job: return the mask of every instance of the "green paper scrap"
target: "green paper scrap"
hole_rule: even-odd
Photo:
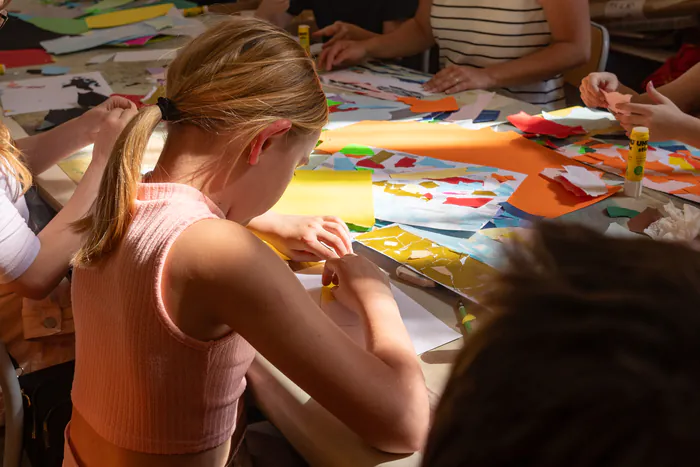
[[[595,153],[596,152],[595,149],[589,148],[590,147],[581,146],[579,150],[579,154]]]
[[[374,173],[374,170],[370,168],[361,167],[357,167],[356,165],[355,170],[360,171],[369,171],[370,173]]]
[[[372,230],[372,227],[366,227],[358,226],[354,224],[350,223],[346,223],[346,224],[351,231],[356,232],[368,232]]]
[[[339,151],[339,152],[347,155],[368,156],[374,156],[374,151],[370,147],[361,145],[353,144],[346,146]]]
[[[327,99],[327,103],[328,107],[332,107],[337,105],[341,105],[343,103],[341,102],[336,101],[329,99]]]
[[[79,35],[89,31],[89,29],[84,19],[55,18],[47,17],[32,17],[26,20],[26,21],[41,29],[59,34],[68,35]]]
[[[108,12],[108,11],[125,5],[134,1],[135,0],[103,0],[86,9],[86,13],[91,14],[100,14]]]
[[[618,206],[608,206],[607,209],[607,213],[609,217],[614,218],[626,217],[627,218],[633,218],[641,213],[640,212],[632,209],[629,209]]]

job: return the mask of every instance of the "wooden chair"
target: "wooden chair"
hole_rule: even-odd
[[[605,71],[608,58],[610,42],[609,33],[605,27],[597,23],[591,22],[591,55],[588,62],[564,73],[566,99],[568,105],[578,105],[581,103],[578,89],[583,79],[589,74],[593,72],[600,72]]]
[[[5,433],[4,454],[2,462],[2,467],[20,467],[22,459],[23,407],[23,401],[16,371],[3,342],[0,340],[0,385],[4,402],[5,414]]]

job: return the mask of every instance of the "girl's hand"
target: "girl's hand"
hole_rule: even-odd
[[[138,113],[135,105],[127,100],[131,106],[125,109],[118,105],[116,105],[107,111],[103,110],[104,114],[102,123],[96,134],[93,152],[93,162],[106,165],[115,143],[121,133],[127,125]]]
[[[348,255],[341,258],[329,260],[325,264],[322,281],[325,286],[332,283],[336,285],[332,290],[336,299],[348,308],[363,316],[368,309],[386,305],[387,309],[398,311],[395,301],[391,292],[389,280],[386,274],[366,258],[354,255]]]
[[[319,261],[341,257],[353,253],[350,232],[345,223],[337,217],[331,216],[320,217],[285,215],[269,212],[250,222],[249,227],[282,253],[294,261],[305,262]]]
[[[608,104],[602,91],[611,92],[617,91],[620,85],[618,78],[614,74],[605,72],[596,72],[590,74],[584,78],[580,87],[581,97],[586,106],[590,108],[607,108]]]
[[[79,118],[82,126],[91,136],[94,142],[105,121],[113,110],[131,110],[135,111],[136,107],[134,103],[123,97],[114,95],[101,104],[89,110]]]
[[[647,94],[655,104],[646,104],[624,103],[618,104],[617,108],[619,112],[630,113],[626,115],[619,113],[614,115],[628,133],[632,131],[634,127],[648,127],[651,141],[660,141],[675,140],[682,136],[682,132],[686,121],[689,116],[682,111],[669,99],[662,94],[650,82],[647,86]]]
[[[319,60],[319,66],[321,70],[331,71],[335,67],[350,65],[362,62],[369,55],[363,41],[340,40],[327,47],[324,47]]]
[[[494,80],[486,69],[480,69],[468,66],[464,66],[450,65],[440,71],[429,81],[425,84],[424,89],[429,92],[444,93],[451,94],[474,89],[489,89],[496,86]]]

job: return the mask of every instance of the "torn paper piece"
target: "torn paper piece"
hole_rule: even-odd
[[[409,255],[409,260],[423,259],[424,258],[434,256],[431,252],[423,250],[418,250],[420,251],[412,251],[410,257]]]
[[[622,94],[618,92],[610,92],[602,91],[602,92],[606,99],[608,106],[608,108],[614,112],[626,115],[629,115],[629,112],[625,112],[618,109],[618,104],[624,103],[628,103],[631,101],[632,95],[626,94]]]
[[[106,54],[102,54],[94,56],[85,64],[91,65],[89,64],[99,64],[104,63],[110,60],[114,57],[115,53],[110,53]]]
[[[623,226],[613,221],[604,233],[606,236],[618,238],[638,238],[636,239],[643,238],[639,234],[632,232]]]
[[[140,62],[145,61],[149,62],[160,61],[169,61],[174,59],[178,49],[156,49],[154,50],[133,51],[125,52],[119,52],[114,57],[114,62]]]
[[[636,233],[643,234],[650,225],[663,217],[662,213],[658,210],[654,208],[649,207],[633,218],[629,221],[627,225],[629,230]]]
[[[560,184],[572,192],[580,196],[588,196],[595,197],[607,194],[609,190],[600,177],[603,173],[597,172],[589,171],[582,167],[572,166],[565,166],[564,170],[553,168],[544,169],[541,173],[541,175]]]
[[[472,120],[478,117],[490,102],[495,94],[491,92],[492,93],[479,93],[474,103],[462,106],[459,110],[453,113],[444,120],[450,122],[455,122],[467,120]]]
[[[684,241],[689,242],[695,240],[700,232],[700,209],[688,204],[683,205],[682,209],[677,208],[671,201],[662,208],[666,214],[666,216],[649,225],[643,232],[653,238],[659,240]]]
[[[520,113],[508,116],[508,121],[521,131],[532,134],[545,135],[561,139],[576,135],[582,135],[587,132],[581,126],[571,127],[548,120],[538,116],[532,116],[521,111]]]

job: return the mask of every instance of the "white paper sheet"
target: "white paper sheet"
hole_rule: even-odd
[[[129,51],[116,53],[114,57],[114,62],[144,62],[167,61],[174,60],[178,49],[150,49],[152,50]]]
[[[47,77],[0,83],[1,100],[5,115],[13,115],[71,108],[77,107],[78,93],[92,91],[109,97],[113,92],[100,72],[84,73]]]
[[[76,36],[64,36],[56,39],[40,42],[41,46],[48,52],[52,54],[65,54],[98,47],[105,44],[131,38],[158,35],[158,31],[153,27],[142,22],[130,25],[96,30],[92,30],[84,35]]]
[[[86,64],[101,64],[106,62],[112,59],[115,55],[115,53],[110,53],[106,54],[102,54],[94,56],[87,61]]]
[[[392,284],[391,289],[398,306],[401,316],[416,351],[418,355],[455,340],[461,336],[458,332],[449,327],[399,289]],[[335,300],[321,304],[321,292],[322,288],[321,275],[317,274],[305,274],[303,272],[296,274],[302,284],[309,292],[312,297],[336,323],[356,341],[364,346],[364,330],[361,317]]]

